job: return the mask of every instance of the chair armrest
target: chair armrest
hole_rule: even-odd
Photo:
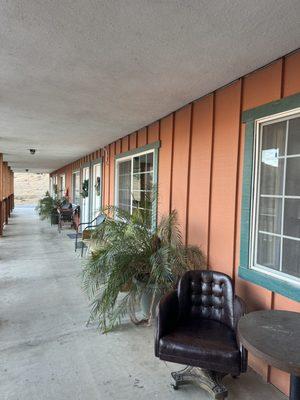
[[[90,229],[94,229],[98,226],[92,225],[88,225],[83,229],[85,230]]]
[[[92,224],[95,220],[94,218],[92,221],[84,222],[79,223],[77,226],[77,231],[79,231],[79,227],[84,225],[88,225]]]
[[[177,291],[172,291],[164,296],[160,301],[157,307],[156,327],[155,344],[155,354],[158,358],[159,348],[159,342],[161,337],[171,332],[175,327],[177,323],[178,319],[178,300]]]

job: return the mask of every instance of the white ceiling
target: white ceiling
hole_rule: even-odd
[[[299,47],[300,41],[300,0],[197,0],[83,0],[12,0],[0,2],[0,151],[16,172],[28,168],[32,171],[51,171],[92,151],[163,116],[189,102]],[[36,156],[29,155],[28,148],[37,148]]]

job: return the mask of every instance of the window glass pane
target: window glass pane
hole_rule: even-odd
[[[146,200],[146,196],[145,192],[139,191],[133,191],[133,206],[136,207],[141,208],[145,208]]]
[[[286,121],[271,124],[263,126],[262,141],[262,151],[263,155],[262,159],[266,158],[267,159],[270,155],[271,159],[273,155],[279,156],[283,156],[285,152],[285,143],[286,125]]]
[[[125,189],[130,187],[131,182],[131,178],[130,174],[125,174],[127,175],[123,175],[119,176],[119,188],[121,189]]]
[[[140,159],[140,172],[145,172],[146,170],[146,159],[147,155],[143,155],[139,157]]]
[[[283,172],[284,160],[277,158],[284,155],[285,146],[286,122],[281,122],[263,126],[262,135],[262,140],[260,181],[260,194],[273,194],[280,195],[282,194],[283,180]]]
[[[281,229],[282,207],[282,200],[277,198],[269,198],[261,197],[259,207],[259,230],[277,234],[281,233]]]
[[[272,269],[279,270],[280,262],[280,238],[271,235],[261,234],[259,232],[257,243],[257,263],[261,265]]]
[[[118,197],[118,205],[121,209],[125,211],[130,212],[131,198],[131,160],[125,160],[127,161],[120,162],[118,167],[119,173],[118,182],[119,186]]]
[[[146,190],[146,181],[148,173],[144,173],[140,174],[133,174],[133,190]]]
[[[300,199],[285,199],[284,214],[284,235],[300,238]]]
[[[128,190],[119,190],[119,203],[125,204],[129,204],[130,206],[130,191]]]
[[[140,172],[140,157],[138,156],[136,157],[134,157],[133,160],[133,173],[137,173]]]
[[[300,196],[300,157],[296,157],[294,158],[287,158],[286,161],[286,178],[285,191],[285,195],[298,196]]]
[[[149,174],[145,173],[140,175],[141,183],[141,190],[146,190],[146,183],[147,175]]]
[[[146,175],[145,173],[146,185],[146,190],[152,190],[153,188],[153,174],[151,173],[147,173]]]
[[[300,277],[300,242],[295,240],[287,239],[283,238],[283,249],[282,268],[282,272],[284,272],[288,274],[293,276]]]
[[[136,190],[140,190],[142,189],[141,180],[141,174],[134,174],[133,177],[133,188],[134,192]]]
[[[152,197],[153,199],[152,192],[150,191],[146,191],[145,194],[145,203],[144,207],[147,209],[151,210],[152,208],[152,200],[153,202]]]
[[[147,156],[147,171],[152,171],[153,169],[153,153],[148,153]]]
[[[152,207],[152,194],[149,190],[149,192],[145,191],[133,191],[133,205],[134,207],[151,209]]]
[[[291,119],[290,118],[289,125],[288,143],[288,147],[287,154],[289,155],[300,154],[300,117],[297,118]]]
[[[146,226],[150,227],[151,225],[152,214],[151,210],[139,209],[135,207],[134,206],[132,212],[133,214],[137,212],[139,212],[141,216],[142,214],[143,219],[145,222]]]
[[[129,204],[125,204],[119,203],[118,207],[122,210],[127,212],[130,213],[130,206]]]
[[[129,160],[125,161],[119,162],[119,175],[126,174],[130,174],[131,172],[131,160]]]
[[[284,161],[283,159],[273,158],[274,162],[272,166],[270,157],[267,162],[262,161],[261,166],[260,189],[260,194],[275,195],[282,195],[283,185],[283,181]]]

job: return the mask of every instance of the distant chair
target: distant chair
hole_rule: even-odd
[[[75,248],[75,253],[80,246],[81,250],[81,258],[83,255],[83,251],[88,248],[88,244],[90,243],[91,237],[93,230],[103,223],[106,219],[106,215],[102,213],[99,213],[93,220],[86,222],[79,223],[76,229]],[[81,235],[81,239],[80,241],[78,240],[80,235]]]
[[[64,204],[60,206],[57,210],[58,214],[58,231],[61,232],[61,229],[67,224],[68,224],[70,228],[74,227],[74,214],[77,207],[77,205],[71,203],[65,202]]]

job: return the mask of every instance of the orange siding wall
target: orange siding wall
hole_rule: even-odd
[[[135,132],[122,138],[106,147],[102,152],[103,162],[103,196],[105,204],[114,204],[114,155],[160,140],[161,144],[159,156],[159,204],[158,208],[160,215],[176,208],[178,212],[184,239],[189,243],[200,245],[208,257],[209,268],[226,272],[234,279],[238,294],[246,300],[249,310],[262,309],[282,309],[300,312],[300,304],[238,278],[240,221],[241,209],[244,132],[244,126],[240,123],[242,111],[295,93],[300,92],[300,52],[298,51],[274,62],[263,68],[237,80],[231,84],[214,92]],[[285,373],[270,367],[260,360],[256,359],[250,355],[250,364],[269,381],[287,394],[289,389],[289,377]],[[99,151],[52,173],[66,172],[66,184],[71,195],[71,172],[85,162],[101,155]]]

